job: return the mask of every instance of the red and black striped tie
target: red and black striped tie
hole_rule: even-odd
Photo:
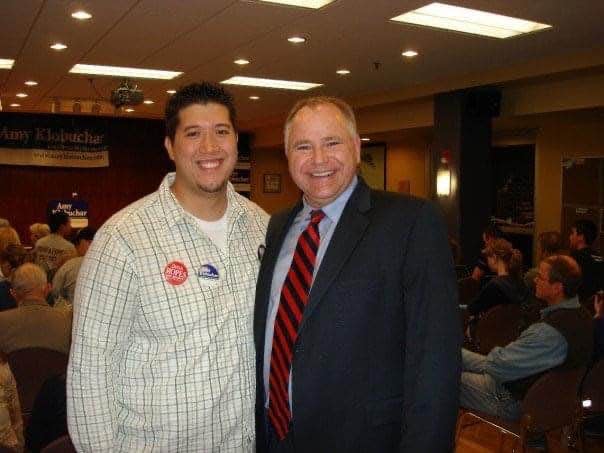
[[[290,268],[285,279],[281,292],[280,300],[274,328],[269,378],[269,401],[268,416],[271,423],[279,440],[283,440],[288,433],[291,416],[288,393],[289,380],[294,346],[298,333],[298,329],[308,299],[313,277],[313,272],[317,253],[320,241],[319,224],[325,215],[322,210],[311,211],[311,220],[307,227],[300,236],[297,243]]]

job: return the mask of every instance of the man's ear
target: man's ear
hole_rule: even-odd
[[[167,136],[166,136],[164,141],[164,145],[168,153],[170,159],[173,160],[174,160],[173,152],[173,148],[171,139]]]
[[[360,137],[357,133],[354,138],[355,157],[357,165],[358,166],[360,165],[361,159],[361,144]]]

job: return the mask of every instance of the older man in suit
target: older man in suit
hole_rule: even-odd
[[[460,331],[454,271],[443,221],[429,201],[370,189],[356,173],[360,158],[360,142],[352,109],[340,99],[320,97],[301,100],[291,111],[285,125],[285,144],[290,174],[304,196],[294,208],[271,217],[257,288],[254,328],[257,357],[257,447],[259,452],[444,452],[452,449],[452,435],[457,414],[460,367]]]

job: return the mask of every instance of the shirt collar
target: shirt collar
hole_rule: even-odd
[[[542,318],[548,314],[559,309],[573,309],[580,308],[581,305],[578,299],[578,295],[568,299],[565,299],[555,305],[549,306],[545,308],[540,311]]]
[[[41,306],[48,306],[48,304],[44,299],[34,298],[26,298],[17,303],[19,307],[21,307],[38,305]]]
[[[322,207],[321,209],[325,214],[327,218],[334,223],[337,223],[351,195],[358,183],[358,177],[355,175],[347,188],[332,202]],[[310,212],[316,209],[312,207],[307,202],[305,198],[303,198],[303,203],[302,218],[306,219],[310,219]]]
[[[173,226],[185,221],[192,216],[181,205],[171,190],[175,177],[175,173],[171,172],[165,176],[158,190],[160,202],[165,215],[165,218],[169,226]],[[227,219],[227,223],[231,223],[247,211],[243,205],[244,201],[240,199],[230,181],[227,184],[227,209],[226,213]]]

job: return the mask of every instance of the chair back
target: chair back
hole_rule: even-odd
[[[69,436],[65,435],[55,440],[42,449],[40,453],[78,453],[74,446]]]
[[[480,283],[472,278],[471,277],[467,277],[462,279],[458,280],[458,300],[459,304],[464,304],[466,305],[474,299],[477,295],[479,291],[480,287]]]
[[[594,364],[588,371],[582,383],[580,394],[581,396],[581,401],[590,400],[590,406],[583,406],[585,411],[592,413],[604,412],[604,359],[601,359]]]
[[[488,354],[495,346],[499,346],[503,347],[518,338],[519,334],[519,326],[521,318],[521,306],[514,304],[497,305],[490,309],[479,318],[474,335],[476,350],[482,354]]]
[[[22,411],[25,415],[31,413],[35,399],[42,385],[48,378],[65,373],[67,368],[68,358],[66,354],[52,350],[43,348],[26,348],[8,353],[8,362],[16,381],[19,398]]]
[[[576,419],[579,387],[586,370],[585,366],[580,368],[567,370],[561,369],[550,370],[544,374],[531,386],[522,402],[523,423],[527,425],[527,429],[532,432],[545,432],[565,426],[572,426]]]

